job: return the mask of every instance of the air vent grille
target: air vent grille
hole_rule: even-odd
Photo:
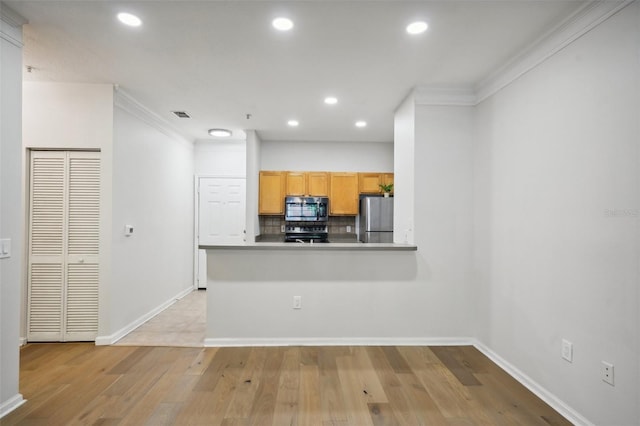
[[[190,117],[186,112],[182,111],[172,111],[177,117],[182,118],[190,118]]]

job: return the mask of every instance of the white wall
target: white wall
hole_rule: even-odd
[[[15,22],[6,17],[6,7],[0,2],[0,11],[2,15],[0,22],[0,203],[0,239],[11,239],[11,258],[0,259],[0,417],[23,402],[22,396],[19,392],[19,351],[21,291],[23,278],[24,225],[23,190],[21,184],[23,157],[21,142],[22,30],[20,22]]]
[[[262,141],[261,146],[261,156],[260,169],[265,170],[318,171],[373,172],[394,172],[394,149],[392,143],[344,142],[305,142],[283,141]]]
[[[394,187],[394,242],[411,244],[415,242],[413,227],[415,216],[415,139],[416,135],[415,122],[415,102],[414,95],[409,95],[398,108],[394,116]]]
[[[232,177],[246,177],[246,142],[243,140],[196,140],[194,148],[194,160],[195,174],[199,176]]]
[[[111,280],[111,238],[112,170],[113,110],[113,86],[108,84],[84,84],[23,82],[23,144],[26,149],[70,149],[99,150],[101,163],[101,184],[100,197],[101,201],[100,250],[100,282],[99,335],[105,334],[110,328],[110,307],[108,290]],[[28,175],[28,168],[24,168],[24,179],[25,183]],[[23,318],[23,336],[27,335],[24,323],[25,314]]]
[[[247,241],[255,241],[255,236],[260,235],[260,229],[258,211],[259,189],[259,176],[261,148],[261,141],[258,134],[255,130],[246,130],[247,137],[246,146],[246,192],[247,202],[246,206],[247,232]]]
[[[109,288],[110,312],[110,335],[122,329],[164,303],[190,289],[193,284],[194,205],[193,164],[193,144],[146,122],[119,106],[123,99],[116,93],[117,101],[114,116],[113,163],[114,170],[112,215],[113,225],[113,264],[112,281]],[[125,224],[134,225],[133,236],[126,237],[123,233]]]
[[[475,189],[475,296],[481,309],[477,335],[492,350],[597,425],[639,425],[640,353],[639,283],[640,233],[638,225],[640,202],[640,6],[637,1],[477,107],[477,142],[474,155]],[[601,381],[600,363],[603,359],[615,364],[615,388]],[[561,359],[561,341],[564,337],[573,342],[574,360],[571,364]]]
[[[472,107],[415,105],[415,156],[414,191],[415,217],[413,225],[415,241],[419,248],[419,254],[428,266],[429,274],[425,278],[429,283],[440,288],[440,301],[447,306],[448,320],[456,323],[470,335],[474,317],[475,301],[469,297],[471,286],[473,210],[472,201],[472,162],[474,112]]]
[[[252,344],[259,345],[316,344],[417,344],[468,341],[466,320],[456,293],[441,277],[432,278],[429,264],[415,251],[396,252],[326,251],[302,250],[293,248],[289,250],[244,250],[240,249],[208,250],[207,317],[207,345]],[[297,295],[302,297],[302,310],[292,310],[292,298]]]

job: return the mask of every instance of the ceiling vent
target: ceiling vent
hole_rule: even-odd
[[[182,111],[172,111],[177,117],[182,118],[190,118],[190,117],[186,112]]]

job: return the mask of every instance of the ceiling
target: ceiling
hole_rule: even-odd
[[[202,1],[54,1],[4,1],[30,22],[24,28],[24,80],[32,81],[114,83],[167,122],[188,139],[214,139],[207,134],[208,128],[230,128],[236,138],[243,138],[245,129],[255,129],[263,140],[392,142],[394,109],[416,86],[475,89],[494,72],[585,4],[581,0],[361,1]],[[121,11],[135,13],[144,23],[138,28],[125,27],[115,17]],[[278,33],[270,23],[277,16],[287,16],[295,22],[292,31]],[[420,19],[430,24],[426,33],[412,36],[405,31],[406,25]],[[337,105],[325,105],[323,99],[330,94],[338,98]],[[186,111],[192,118],[180,119],[172,111]],[[296,119],[301,124],[294,128],[287,125],[287,120]],[[353,124],[362,119],[369,123],[362,129]]]

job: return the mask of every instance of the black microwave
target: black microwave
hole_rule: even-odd
[[[325,222],[328,220],[329,206],[329,199],[326,197],[285,197],[285,221],[306,221]]]

